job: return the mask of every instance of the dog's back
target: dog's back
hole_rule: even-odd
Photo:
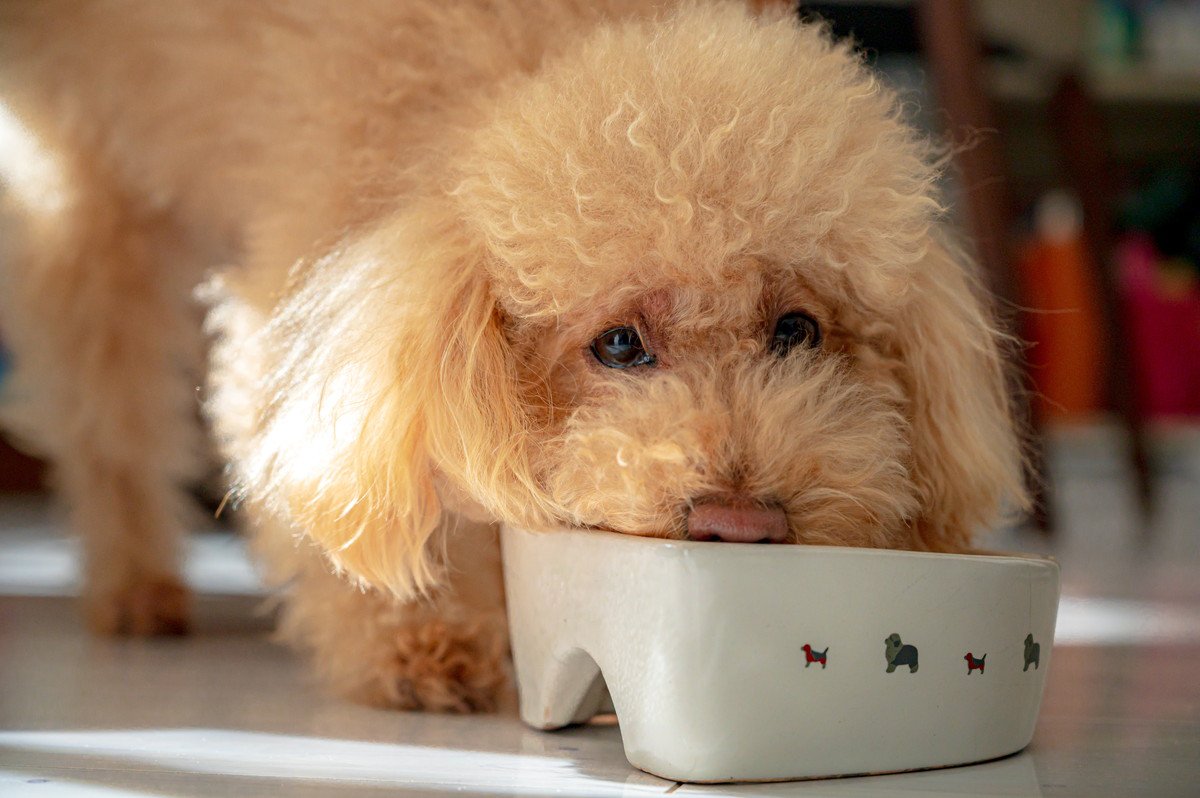
[[[125,196],[154,210],[166,208],[210,241],[239,242],[249,224],[265,216],[287,216],[310,228],[341,229],[386,196],[392,199],[421,179],[421,158],[482,111],[472,98],[485,95],[508,74],[535,69],[569,32],[621,7],[650,4],[615,0],[597,3],[555,0],[444,3],[437,0],[362,0],[352,3],[312,0],[273,4],[218,0],[187,4],[106,0],[47,0],[0,5],[0,95],[10,117],[58,160],[71,186],[96,174],[116,183]],[[20,193],[23,170],[0,153],[0,178]]]

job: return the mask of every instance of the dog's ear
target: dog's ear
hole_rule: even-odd
[[[1002,508],[1017,510],[1029,507],[1023,476],[1023,446],[1007,378],[1005,350],[1010,339],[997,330],[990,308],[972,274],[961,265],[966,257],[956,257],[944,243],[934,241],[923,261],[915,266],[912,295],[899,316],[901,358],[905,363],[911,414],[914,477],[921,495],[922,510],[915,529],[921,544],[932,550],[965,550],[975,532],[998,521]]]
[[[480,253],[450,213],[417,209],[348,241],[320,261],[297,269],[293,286],[258,337],[269,367],[264,393],[266,407],[241,461],[243,488],[322,546],[336,566],[370,584],[404,597],[435,585],[441,574],[434,535],[456,509],[445,504],[465,504],[491,517],[520,521],[537,509],[539,491],[526,458],[528,419],[518,392],[513,363]]]

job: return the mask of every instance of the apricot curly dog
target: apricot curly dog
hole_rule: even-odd
[[[341,692],[387,706],[462,711],[492,707],[506,688],[506,642],[495,524],[590,527],[665,537],[959,550],[1004,507],[1024,505],[1019,440],[1005,386],[1004,342],[962,256],[941,235],[933,149],[902,122],[896,100],[849,49],[783,11],[756,13],[735,3],[604,0],[294,0],[284,3],[46,0],[0,5],[0,69],[7,218],[2,323],[18,368],[5,405],[10,428],[50,457],[85,547],[89,621],[99,632],[156,633],[183,629],[189,603],[178,570],[187,481],[198,463],[193,371],[202,346],[193,298],[201,284],[213,350],[203,397],[268,574],[285,590],[284,628]]]

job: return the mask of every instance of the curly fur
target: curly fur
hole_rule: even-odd
[[[186,288],[226,263],[203,290],[214,347],[205,403],[272,577],[289,585],[284,628],[341,690],[381,704],[458,710],[489,707],[501,685],[503,624],[489,525],[582,526],[666,537],[685,535],[687,508],[703,497],[737,496],[784,506],[794,542],[959,551],[1006,506],[1024,507],[1020,447],[1005,382],[1004,341],[962,255],[941,234],[931,147],[903,123],[896,99],[846,46],[778,11],[755,14],[734,3],[528,0],[297,2],[264,6],[217,0],[185,7],[118,0],[50,0],[0,9],[0,90],[20,157],[1,162],[11,213],[23,231],[7,253],[5,327],[20,365],[21,430],[52,456],[89,547],[90,596],[104,630],[161,631],[182,622],[180,601],[163,613],[144,597],[175,583],[180,483],[195,458],[182,433],[190,410],[176,364],[188,357]],[[621,372],[600,367],[587,348],[601,330],[633,324],[659,359],[656,367]],[[767,345],[776,318],[799,308],[815,316],[825,332],[822,348],[778,359]]]

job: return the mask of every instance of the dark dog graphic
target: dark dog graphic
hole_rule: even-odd
[[[908,666],[912,674],[918,670],[918,649],[911,645],[904,644],[898,634],[894,633],[885,638],[885,655],[887,662],[887,672],[891,673],[899,666]]]
[[[1024,664],[1023,671],[1027,671],[1031,664],[1038,670],[1040,667],[1040,644],[1034,642],[1032,634],[1028,634],[1024,642]]]
[[[985,670],[985,660],[987,655],[985,654],[977,660],[970,651],[964,657],[968,666],[968,676],[972,673],[973,670],[979,670],[982,675]]]

